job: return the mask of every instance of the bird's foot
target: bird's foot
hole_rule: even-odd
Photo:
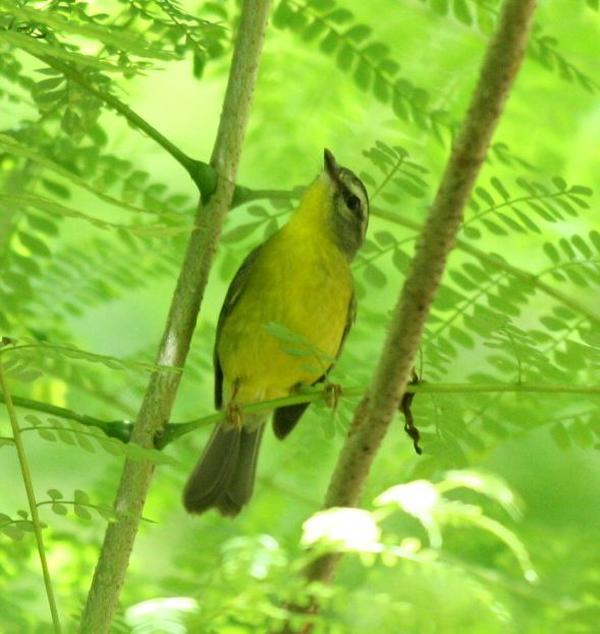
[[[335,410],[337,407],[340,398],[342,394],[342,387],[340,384],[328,383],[325,386],[325,402],[327,406]]]
[[[242,421],[242,413],[240,408],[238,404],[230,401],[226,408],[226,420],[237,430],[241,429]]]

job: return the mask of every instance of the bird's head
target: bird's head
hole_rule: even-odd
[[[323,172],[305,191],[298,207],[287,223],[297,232],[303,232],[307,240],[317,232],[325,232],[338,249],[343,253],[348,260],[352,260],[363,242],[367,228],[369,211],[368,194],[362,181],[350,170],[339,165],[330,151],[325,148]]]
[[[329,203],[329,219],[334,239],[339,249],[351,260],[361,246],[367,230],[369,211],[369,202],[366,188],[362,181],[350,170],[339,165],[330,150],[324,149],[324,167],[321,179],[328,192]]]

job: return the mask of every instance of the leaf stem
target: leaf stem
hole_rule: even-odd
[[[81,414],[70,409],[26,398],[16,396],[12,396],[11,399],[14,406],[45,413],[67,420],[72,420],[83,425],[97,427],[103,430],[107,436],[114,437],[125,442],[129,439],[129,431],[131,427],[131,422],[123,420],[115,421],[109,421],[101,420],[85,414]],[[0,402],[6,402],[6,398],[0,393]]]
[[[97,511],[99,507],[98,505],[92,503],[88,503],[80,502],[74,500],[54,499],[49,500],[45,500],[37,503],[38,508],[39,507],[47,505],[59,504],[71,506],[78,506],[87,508],[91,508]]]
[[[409,154],[401,154],[399,158],[388,173],[384,178],[376,189],[371,198],[370,202],[372,203],[395,175],[401,167]]]
[[[1,530],[8,526],[23,524],[31,525],[34,523],[30,520],[20,519],[13,519],[15,520],[10,520],[0,524],[0,530]]]
[[[33,525],[44,582],[55,634],[61,633],[61,627],[44,546],[42,531],[32,479],[23,443],[16,413],[5,379],[2,362],[0,360],[0,387],[8,414],[12,429],[14,443],[16,449]]]
[[[462,230],[470,225],[479,221],[484,217],[491,213],[496,212],[501,209],[514,206],[516,204],[523,202],[538,201],[566,196],[570,193],[569,190],[562,190],[551,193],[534,195],[521,196],[495,205],[490,206],[475,214],[462,224]]]

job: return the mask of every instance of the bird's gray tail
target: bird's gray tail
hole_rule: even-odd
[[[265,416],[250,421],[246,419],[241,427],[237,428],[227,421],[219,423],[215,428],[201,457],[188,480],[183,493],[183,503],[189,513],[200,514],[214,506],[223,516],[236,516],[250,499],[253,491],[258,454],[265,425]]]

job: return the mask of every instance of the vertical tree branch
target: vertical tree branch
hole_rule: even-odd
[[[484,159],[494,131],[523,57],[536,0],[505,0],[496,31],[488,46],[471,103],[455,142],[434,201],[431,207],[403,288],[393,314],[389,330],[370,390],[357,409],[351,429],[340,455],[326,495],[325,507],[356,506],[378,448],[396,412],[410,377],[423,329],[462,218],[462,213]],[[329,555],[318,560],[307,572],[308,580],[329,581],[335,572],[340,555]]]
[[[180,367],[184,365],[216,248],[226,213],[231,203],[241,150],[250,110],[271,0],[247,0],[243,4],[239,28],[218,131],[211,160],[218,177],[216,189],[206,205],[200,202],[195,221],[197,228],[190,236],[157,358],[157,364]],[[153,472],[153,464],[126,460],[115,502],[118,520],[108,526],[79,630],[84,634],[108,632],[117,606],[129,559],[142,515],[142,510]],[[154,437],[168,421],[181,377],[181,373],[156,371],[151,376],[132,434],[132,441],[146,447],[152,447]]]

